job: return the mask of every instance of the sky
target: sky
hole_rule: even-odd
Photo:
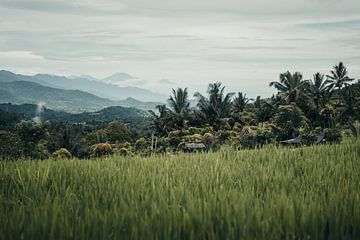
[[[205,92],[209,83],[219,81],[223,83],[228,91],[235,92],[241,91],[252,97],[259,95],[266,97],[275,92],[268,86],[269,82],[278,80],[280,73],[288,70],[301,72],[307,80],[317,71],[327,74],[335,64],[342,60],[347,67],[351,77],[360,78],[360,0],[354,0],[219,0],[52,0],[0,0],[0,68],[22,74],[46,73],[66,76],[86,74],[100,79],[118,72],[126,73],[134,77],[128,81],[119,82],[119,86],[128,85],[137,86],[166,94],[170,93],[171,88],[188,87],[191,94],[197,91]]]

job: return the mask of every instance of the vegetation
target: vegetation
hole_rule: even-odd
[[[259,96],[251,100],[242,92],[234,93],[228,92],[221,82],[209,84],[206,95],[195,93],[198,102],[196,107],[190,107],[188,89],[184,88],[173,89],[167,105],[157,105],[157,111],[146,112],[131,108],[109,107],[97,112],[87,112],[76,114],[55,111],[28,104],[18,106],[7,104],[0,104],[0,144],[4,147],[0,159],[28,158],[45,159],[61,148],[67,149],[73,157],[86,158],[93,156],[102,156],[102,154],[93,151],[98,144],[107,144],[111,146],[111,151],[107,151],[106,155],[113,153],[123,155],[141,155],[164,154],[182,151],[187,143],[194,142],[205,144],[206,151],[215,150],[224,145],[239,149],[261,147],[269,143],[274,143],[302,136],[303,140],[300,145],[310,145],[315,143],[318,135],[325,136],[326,142],[339,142],[343,133],[359,136],[355,123],[360,121],[360,81],[356,82],[350,77],[344,64],[340,61],[327,76],[318,72],[314,74],[312,79],[304,80],[302,74],[298,72],[292,73],[288,71],[280,74],[279,80],[270,83],[278,92],[270,98],[263,99]]]
[[[197,106],[191,108],[187,89],[175,88],[168,100],[168,105],[157,105],[157,112],[152,111],[148,113],[131,108],[109,107],[97,112],[74,114],[54,111],[29,104],[20,105],[0,104],[0,208],[0,239],[360,239],[359,175],[360,167],[360,82],[354,83],[343,63],[339,63],[328,75],[316,72],[311,80],[304,80],[301,73],[282,72],[278,80],[269,84],[279,91],[269,99],[249,99],[244,92],[233,93],[225,91],[225,87],[219,82],[209,84],[206,96],[196,92]],[[283,140],[301,137],[300,148],[283,147],[278,144]],[[179,153],[192,150],[189,146],[194,146],[206,152],[191,154]],[[327,144],[312,146],[315,142],[323,143],[324,138]]]
[[[131,157],[111,157],[87,161],[74,159],[65,161],[37,160],[4,161],[0,163],[0,239],[182,239],[360,239],[360,208],[359,204],[360,180],[360,142],[351,140],[337,145],[326,145],[293,149],[268,146],[262,149],[237,151],[228,148],[212,153],[170,155],[144,158],[139,156]]]

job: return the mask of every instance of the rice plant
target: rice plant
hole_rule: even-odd
[[[109,158],[86,160],[73,159],[4,161],[0,163],[0,239],[198,239],[360,239],[360,140],[352,140],[336,145],[326,145],[301,148],[282,148],[269,145],[262,149],[236,151],[227,147],[213,153],[183,154],[147,157],[114,156]]]

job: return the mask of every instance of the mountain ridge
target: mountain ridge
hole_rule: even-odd
[[[163,102],[166,98],[166,96],[161,94],[150,91],[142,88],[136,87],[121,87],[117,85],[95,80],[91,80],[87,78],[68,78],[64,76],[60,76],[47,74],[36,74],[32,76],[23,75],[14,73],[9,71],[1,70],[0,73],[0,82],[24,81],[33,82],[40,84],[44,86],[62,89],[73,90],[79,90],[88,92],[103,98],[107,98],[113,100],[124,100],[130,97],[134,98],[143,102]]]

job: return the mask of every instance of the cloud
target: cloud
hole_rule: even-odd
[[[91,0],[0,0],[0,65],[14,71],[58,73],[64,75],[75,73],[91,74],[101,79],[115,72],[122,71],[134,73],[139,79],[122,83],[162,89],[167,92],[171,86],[182,85],[196,90],[205,89],[210,81],[222,81],[234,89],[249,85],[249,91],[260,91],[258,86],[264,86],[264,92],[271,91],[267,88],[269,79],[277,78],[279,72],[288,69],[294,69],[304,72],[325,69],[340,60],[350,63],[349,69],[355,73],[360,72],[360,46],[359,42],[360,10],[360,1],[356,0],[337,1],[333,0],[275,0],[271,1],[257,0],[248,1],[226,0],[220,2],[216,0],[174,0],[170,1],[156,0]],[[252,80],[256,71],[257,86]],[[160,80],[165,75],[168,79]]]
[[[61,1],[57,1],[35,0],[3,0],[1,1],[0,2],[0,7],[5,8],[9,8],[27,10],[35,11],[54,12],[68,13],[69,12],[76,12],[89,10],[89,9],[83,6],[77,5],[71,2]]]
[[[3,52],[0,52],[0,58],[9,58],[27,60],[40,60],[44,59],[44,58],[33,53],[28,51],[7,51]]]
[[[353,20],[342,20],[338,21],[322,22],[316,22],[310,23],[300,24],[298,25],[305,28],[316,29],[320,29],[325,30],[323,29],[332,30],[345,30],[347,31],[351,29],[360,29],[360,19],[355,19]]]
[[[174,85],[176,83],[168,79],[162,79],[157,82],[160,84]]]

